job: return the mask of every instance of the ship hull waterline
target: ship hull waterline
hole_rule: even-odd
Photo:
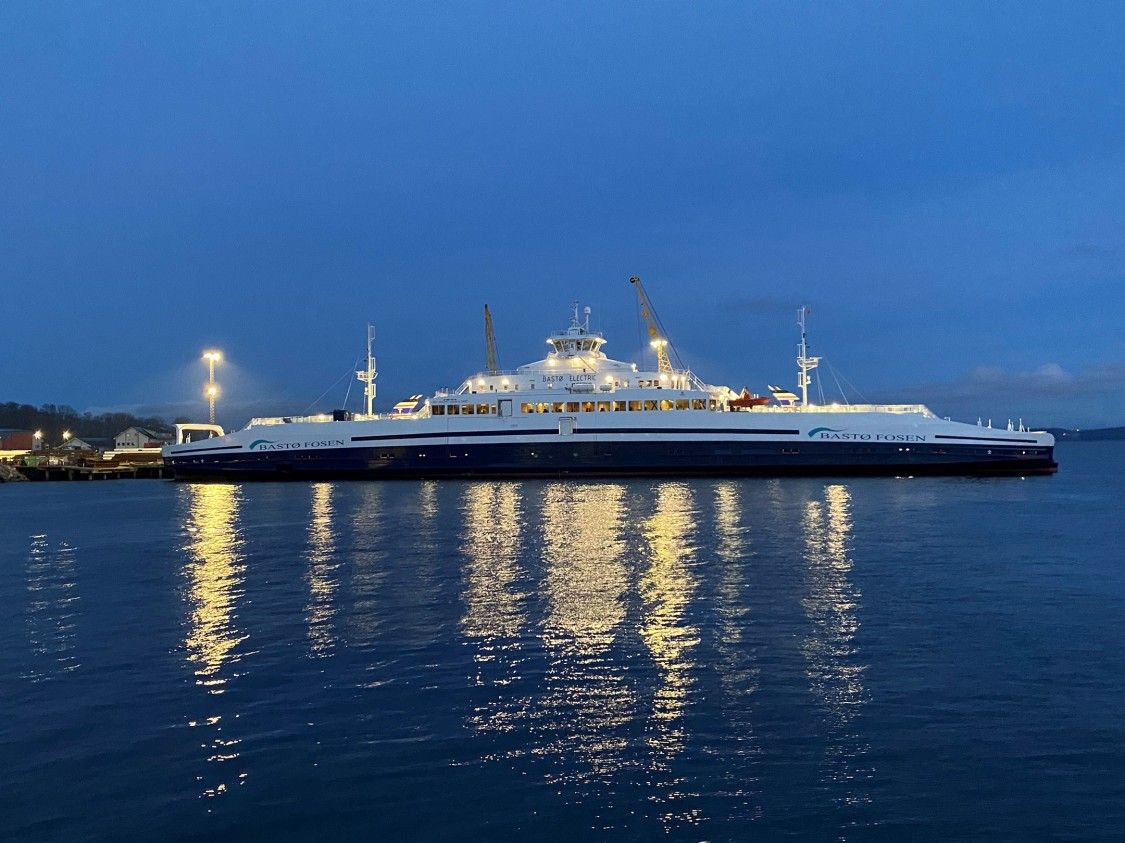
[[[215,453],[165,457],[177,480],[298,480],[329,479],[598,477],[653,476],[1025,476],[1054,474],[1058,469],[1051,446],[1026,453],[1027,448],[915,445],[908,449],[891,445],[856,447],[826,442],[722,443],[693,441],[627,442],[550,442],[358,447],[304,451]]]

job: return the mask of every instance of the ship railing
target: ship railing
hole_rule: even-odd
[[[259,427],[272,426],[293,423],[322,423],[334,421],[332,414],[314,414],[316,415],[273,417],[256,417],[251,419],[246,427]],[[411,413],[376,413],[372,414],[354,413],[349,416],[348,421],[398,420],[428,417],[429,413],[428,404]]]
[[[257,427],[278,425],[292,423],[304,423],[329,422],[333,420],[332,414],[315,414],[317,415],[299,416],[269,417],[256,417],[251,419],[246,427]]]

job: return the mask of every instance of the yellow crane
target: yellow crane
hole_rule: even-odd
[[[671,374],[673,369],[668,352],[668,341],[662,334],[652,306],[639,276],[632,276],[629,282],[635,286],[641,318],[644,320],[651,345],[656,353],[659,372]]]
[[[484,305],[484,326],[486,349],[486,368],[489,373],[495,373],[499,371],[499,367],[493,323],[489,308],[487,304]]]

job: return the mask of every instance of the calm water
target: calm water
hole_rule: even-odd
[[[0,837],[65,839],[164,836],[360,834],[380,838],[729,839],[797,834],[822,838],[1111,837],[1125,830],[1125,447],[1118,443],[1061,446],[1062,473],[1052,478],[562,482],[431,482],[198,485],[153,481],[0,486]]]

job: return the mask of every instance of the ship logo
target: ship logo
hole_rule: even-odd
[[[252,442],[249,446],[249,450],[253,450],[259,446],[265,444],[276,444],[276,440],[271,440],[259,439]]]
[[[835,433],[843,432],[846,429],[835,429],[827,427],[816,427],[808,432],[808,437],[811,438],[820,433],[826,432]]]

